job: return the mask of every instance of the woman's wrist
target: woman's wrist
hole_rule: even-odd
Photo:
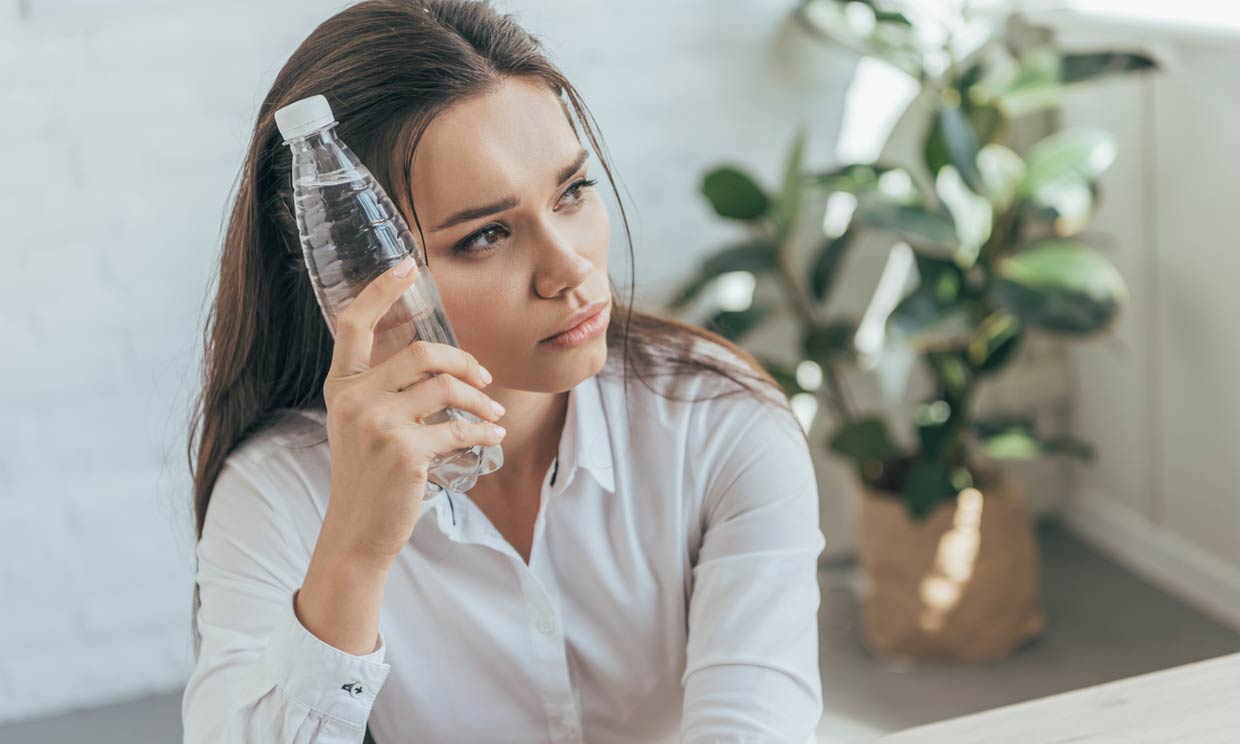
[[[376,651],[380,612],[390,561],[363,558],[334,544],[331,536],[321,534],[302,585],[295,596],[294,611],[299,621],[313,635],[329,645],[351,654],[361,656]]]
[[[319,536],[315,551],[330,554],[333,565],[348,565],[352,570],[386,574],[399,551],[388,546],[375,544],[363,535],[357,535],[348,529],[346,521],[335,514],[329,505]]]

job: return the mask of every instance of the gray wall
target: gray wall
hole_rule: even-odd
[[[1240,192],[1240,149],[1233,124],[1240,115],[1240,88],[1234,75],[1240,64],[1240,24],[1154,28],[1136,25],[1073,25],[1062,28],[1061,42],[1082,48],[1129,45],[1144,47],[1161,59],[1164,70],[1144,79],[1112,82],[1069,98],[1062,114],[1063,124],[1103,126],[1118,135],[1119,157],[1102,182],[1103,203],[1095,227],[1130,288],[1130,304],[1109,341],[1073,349],[1075,432],[1099,445],[1097,463],[1076,469],[1074,497],[1066,513],[1075,528],[1123,563],[1234,627],[1240,627],[1240,464],[1235,454],[1240,437],[1240,398],[1234,389],[1240,376],[1240,346],[1235,341],[1240,248],[1234,221]]]

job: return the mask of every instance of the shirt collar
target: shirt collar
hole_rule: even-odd
[[[596,373],[570,389],[566,419],[557,454],[558,470],[553,490],[558,493],[571,482],[578,468],[586,470],[601,487],[611,494],[615,489],[612,433],[603,400],[602,379]]]
[[[597,373],[570,389],[565,422],[557,452],[558,463],[554,485],[550,487],[553,496],[562,493],[575,476],[578,469],[586,470],[607,493],[615,493],[613,450],[613,437],[603,400],[602,379]],[[422,514],[433,511],[442,532],[451,535],[457,534],[463,516],[452,500],[456,494],[441,491],[422,503]]]

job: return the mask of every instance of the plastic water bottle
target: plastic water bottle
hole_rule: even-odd
[[[335,339],[337,318],[371,281],[410,254],[417,263],[418,278],[375,327],[371,366],[375,366],[418,339],[459,347],[418,244],[400,213],[369,171],[334,131],[337,123],[326,98],[320,94],[293,103],[275,112],[277,126],[292,152],[292,188],[301,247],[322,313]],[[445,489],[461,493],[473,487],[478,477],[501,468],[504,459],[500,445],[476,445],[440,455],[429,466],[426,499]],[[473,422],[482,421],[469,412],[448,408],[420,420],[433,425],[453,418]]]

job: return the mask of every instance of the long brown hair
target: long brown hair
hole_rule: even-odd
[[[193,403],[189,426],[188,462],[193,480],[196,534],[200,540],[212,491],[227,456],[283,408],[323,408],[322,389],[330,365],[333,341],[317,303],[301,252],[293,213],[289,153],[276,126],[273,112],[292,102],[316,94],[326,95],[339,122],[337,131],[394,200],[412,226],[409,175],[414,147],[432,118],[456,102],[488,92],[509,77],[541,81],[571,106],[602,165],[619,204],[619,195],[593,119],[576,90],[546,56],[538,40],[484,0],[366,0],[344,10],[319,25],[289,57],[260,106],[223,237],[217,291],[204,328],[203,383]],[[748,352],[709,330],[631,309],[633,292],[622,304],[612,283],[613,318],[623,316],[623,323],[611,322],[605,337],[608,349],[621,349],[625,379],[631,372],[649,388],[648,376],[716,374],[738,384],[721,395],[772,389],[787,403],[783,390]],[[719,345],[744,361],[747,368],[693,349],[699,339]],[[627,216],[620,205],[631,263],[634,254]],[[194,588],[195,649],[197,645],[198,586]]]

